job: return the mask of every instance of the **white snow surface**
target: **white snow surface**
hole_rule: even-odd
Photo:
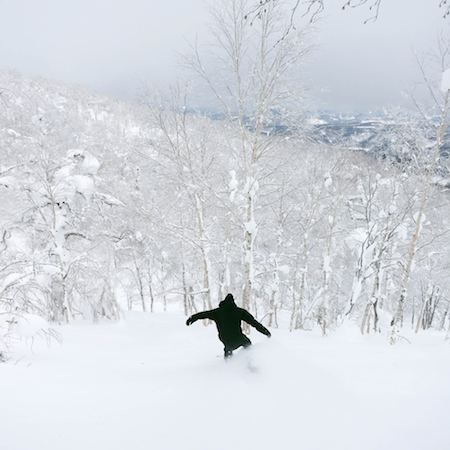
[[[16,349],[14,359],[0,365],[0,433],[2,450],[142,450],[233,450],[254,449],[361,450],[420,449],[435,450],[449,448],[448,421],[450,410],[450,346],[443,333],[406,334],[410,344],[404,338],[392,347],[383,335],[360,335],[356,326],[345,326],[323,338],[319,332],[295,332],[273,329],[271,340],[255,331],[250,336],[254,344],[250,350],[239,350],[228,363],[222,359],[222,348],[213,326],[205,327],[200,321],[187,328],[182,313],[129,313],[118,323],[94,325],[83,322],[57,328],[64,340],[62,345],[55,343],[47,348],[44,341],[35,340],[32,347],[28,344]]]
[[[35,336],[42,331],[48,331],[49,326],[46,320],[39,316],[34,314],[24,314],[17,319],[16,327],[15,332],[20,336],[27,338],[31,338]]]

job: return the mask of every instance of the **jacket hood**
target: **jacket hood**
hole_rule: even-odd
[[[224,300],[219,303],[219,308],[226,309],[238,308],[237,307],[233,298],[232,294],[228,294]]]

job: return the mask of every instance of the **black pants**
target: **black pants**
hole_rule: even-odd
[[[252,344],[249,338],[248,338],[244,335],[242,335],[242,336],[239,343],[232,343],[234,344],[226,343],[224,341],[224,358],[226,359],[232,356],[233,352],[233,351],[242,346],[242,347],[246,348],[250,346]]]

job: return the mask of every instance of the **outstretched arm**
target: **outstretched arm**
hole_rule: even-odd
[[[266,328],[253,317],[248,311],[244,310],[241,311],[243,311],[242,320],[243,320],[249,324],[257,329],[260,333],[264,334],[269,337],[271,337],[271,335],[270,331]]]
[[[213,320],[214,318],[214,310],[209,310],[211,311],[206,311],[194,314],[187,319],[186,324],[188,326],[195,322],[195,321],[203,319],[209,319]]]

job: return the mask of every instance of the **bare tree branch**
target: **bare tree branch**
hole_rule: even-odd
[[[313,22],[317,17],[321,13],[325,10],[324,0],[296,0],[292,10],[292,17],[291,26],[287,33],[288,33],[291,28],[294,28],[293,21],[294,17],[298,11],[302,18],[310,16],[310,21]],[[341,6],[342,10],[350,8],[356,8],[364,5],[368,6],[369,11],[374,14],[363,22],[365,23],[377,20],[380,10],[382,0],[348,0]],[[268,4],[278,0],[260,0],[248,15],[249,18],[256,18],[260,13],[264,11]],[[445,19],[450,15],[450,0],[440,0],[439,7],[444,9],[444,13],[442,17]],[[304,9],[304,13],[300,13],[300,9]]]

